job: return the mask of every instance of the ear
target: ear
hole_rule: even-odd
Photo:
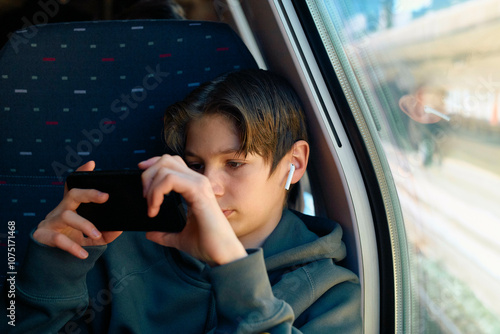
[[[293,146],[291,152],[290,163],[294,164],[295,168],[295,171],[293,175],[291,183],[294,184],[298,182],[306,172],[309,156],[310,149],[308,143],[303,140],[298,140]]]

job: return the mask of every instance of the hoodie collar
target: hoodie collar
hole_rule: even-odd
[[[335,222],[321,218],[308,216],[285,209],[278,225],[264,243],[262,247],[264,251],[267,269],[272,270],[298,265],[305,264],[315,260],[324,259],[331,259],[335,261],[339,261],[345,257],[345,246],[342,241],[342,231],[339,225]]]
[[[294,247],[316,240],[318,237],[315,233],[311,232],[301,220],[293,213],[289,209],[284,209],[280,221],[272,233],[268,237],[262,246],[265,258],[268,258]]]
[[[345,246],[341,239],[342,237],[342,231],[340,225],[333,221],[324,218],[308,216],[288,209],[284,209],[280,221],[277,226],[262,245],[267,269],[268,271],[302,265],[320,259],[331,259],[337,262],[344,258],[346,253]],[[191,276],[196,277],[206,277],[206,273],[209,267],[203,262],[181,251],[170,249],[173,257],[177,259],[178,263],[183,263],[182,270]]]

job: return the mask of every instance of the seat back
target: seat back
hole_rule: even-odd
[[[255,61],[239,37],[226,25],[221,23],[167,20],[141,20],[137,21],[108,21],[53,24],[30,27],[15,33],[0,52],[0,245],[1,267],[14,272],[6,263],[14,258],[6,256],[10,239],[16,244],[15,264],[22,262],[29,234],[61,200],[66,176],[86,161],[95,160],[98,169],[109,170],[137,168],[137,162],[166,152],[162,139],[163,113],[167,106],[185,97],[193,88],[225,72],[246,68],[257,68]]]

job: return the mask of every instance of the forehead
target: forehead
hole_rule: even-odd
[[[186,144],[185,150],[198,155],[204,153],[209,153],[213,154],[223,152],[235,152],[239,150],[241,145],[238,131],[234,122],[227,116],[219,114],[207,114],[192,120],[187,127]]]

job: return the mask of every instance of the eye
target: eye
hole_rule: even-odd
[[[233,161],[229,161],[228,163],[227,161],[227,164],[230,168],[235,169],[239,168],[245,164],[242,162]]]
[[[191,162],[191,163],[188,162],[187,164],[189,168],[195,171],[200,172],[202,171],[204,167],[203,164],[195,162]]]

